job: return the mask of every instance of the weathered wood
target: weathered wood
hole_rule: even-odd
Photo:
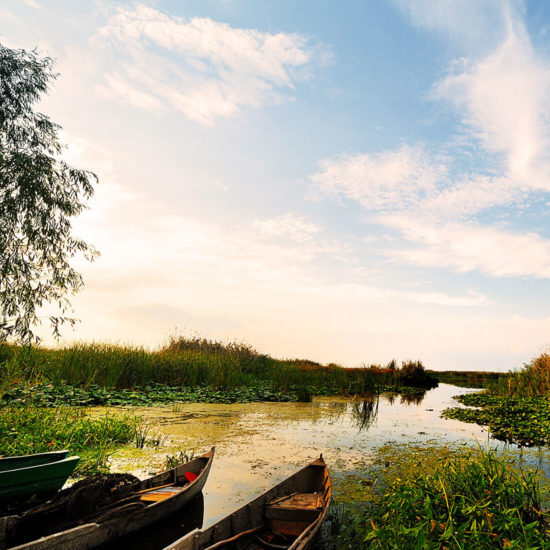
[[[155,484],[162,485],[170,484],[175,475],[178,483],[185,481],[185,486],[171,497],[155,502],[150,503],[140,502],[138,493],[121,501],[116,502],[114,507],[107,509],[102,509],[93,517],[89,517],[84,525],[46,536],[39,539],[22,544],[11,549],[7,540],[8,548],[13,550],[87,550],[116,539],[148,526],[166,516],[173,514],[201,492],[209,473],[214,455],[214,449],[186,464],[143,481],[139,490],[156,489]],[[190,484],[183,475],[187,472],[194,472],[198,477]]]
[[[288,499],[298,493],[296,492],[294,492],[289,495],[286,495],[277,499],[274,500],[269,503],[270,505],[274,505],[280,502]]]
[[[269,522],[269,526],[286,536],[293,537],[297,537],[303,533],[312,523],[312,521],[299,521],[298,519],[294,520],[283,520],[273,519]]]
[[[141,494],[146,493],[152,491],[154,491],[175,485],[175,482],[164,485],[156,486],[157,487],[152,487],[138,491],[137,494]]]
[[[331,482],[325,462],[320,458],[251,501],[206,530],[183,537],[169,546],[164,550],[211,550],[214,545],[227,540],[261,523],[267,531],[284,533],[290,527],[296,540],[289,539],[286,548],[290,550],[307,550],[311,548],[321,525],[327,514],[331,498]],[[309,514],[306,521],[295,521],[299,518],[294,515],[293,520],[285,521],[280,526],[277,520],[270,521],[266,517],[268,509],[281,511],[287,502],[300,501],[306,502],[305,509],[286,507],[285,512],[297,514]],[[311,495],[303,498],[294,499],[298,495]]]
[[[279,550],[288,550],[288,545],[280,545],[272,543],[263,539],[258,535],[257,534],[256,538],[262,545],[271,548]]]
[[[204,550],[214,550],[220,548],[238,540],[244,537],[255,533],[261,529],[264,525],[261,525],[254,528],[239,533],[228,539],[220,541],[211,546],[208,547]]]

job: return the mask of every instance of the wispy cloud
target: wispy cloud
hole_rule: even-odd
[[[449,76],[435,86],[433,97],[447,101],[459,110],[465,130],[489,153],[502,153],[505,157],[507,171],[511,177],[528,186],[537,186],[540,182],[531,182],[533,167],[548,148],[550,133],[549,125],[550,105],[550,62],[537,57],[523,23],[508,19],[506,37],[497,49],[479,61],[468,62],[461,72]]]
[[[340,197],[355,200],[369,210],[399,210],[418,205],[426,198],[434,194],[446,171],[444,162],[435,163],[420,147],[410,147],[406,145],[397,150],[372,154],[344,155],[326,159],[321,162],[320,171],[311,177],[321,192],[334,197]]]
[[[227,117],[244,108],[276,103],[292,98],[292,92],[297,82],[306,78],[313,65],[320,62],[326,54],[303,35],[284,33],[269,33],[254,29],[241,29],[206,18],[193,18],[189,20],[166,14],[145,5],[138,5],[134,8],[118,7],[98,33],[98,41],[105,48],[110,49],[116,60],[116,70],[106,74],[101,90],[105,94],[145,109],[175,108],[197,122],[211,125],[218,117]]]
[[[272,237],[285,237],[300,242],[311,240],[313,236],[323,230],[319,225],[307,220],[305,216],[301,216],[290,213],[266,220],[257,220],[253,222],[252,226],[262,234]]]
[[[471,223],[455,223],[435,226],[431,224],[399,216],[384,218],[383,223],[401,229],[404,238],[416,245],[391,253],[411,263],[438,268],[448,268],[459,272],[478,271],[494,277],[514,277],[529,276],[539,278],[550,278],[550,241],[534,233],[523,234]]]
[[[460,271],[477,271],[496,277],[550,277],[550,241],[535,233],[524,234],[510,223],[513,213],[520,211],[530,199],[537,199],[550,190],[550,159],[548,155],[550,140],[550,61],[535,50],[526,29],[520,3],[485,1],[472,3],[452,1],[438,7],[431,2],[399,3],[414,23],[454,38],[470,39],[468,55],[452,63],[448,76],[435,84],[430,92],[431,99],[450,106],[459,113],[460,127],[455,130],[461,138],[459,144],[453,138],[439,151],[418,146],[402,145],[398,148],[376,153],[338,156],[322,160],[319,171],[310,178],[319,192],[332,197],[352,199],[362,205],[371,215],[370,220],[399,230],[405,242],[397,256],[411,263]],[[493,21],[487,17],[494,9],[498,32],[491,34],[490,49],[480,47],[481,31]],[[499,228],[483,225],[483,213],[499,211],[501,223]],[[473,38],[470,23],[476,18],[480,27]],[[464,155],[464,144],[468,147],[469,158]]]

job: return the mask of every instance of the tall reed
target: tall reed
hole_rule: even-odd
[[[550,354],[546,352],[532,359],[531,363],[527,364],[520,370],[512,372],[506,376],[490,382],[488,385],[488,390],[495,394],[516,397],[521,397],[550,396]]]
[[[328,392],[334,393],[339,391],[351,394],[374,393],[379,385],[432,387],[438,383],[428,375],[420,361],[403,362],[400,368],[394,362],[385,368],[376,365],[368,367],[348,369],[334,364],[325,366],[309,360],[279,360],[258,352],[249,346],[237,343],[225,344],[200,338],[188,339],[182,337],[172,339],[166,347],[155,351],[136,346],[125,346],[100,343],[77,343],[67,347],[52,349],[41,347],[23,347],[0,343],[0,368],[9,372],[12,380],[45,380],[56,383],[63,382],[77,386],[86,387],[92,384],[121,389],[142,387],[153,382],[175,386],[211,386],[228,390],[240,386],[253,386],[259,381],[269,381],[277,390],[285,391],[292,387],[324,389]]]

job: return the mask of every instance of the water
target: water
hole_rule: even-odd
[[[137,411],[170,439],[160,449],[124,450],[112,458],[112,471],[130,471],[143,478],[162,469],[167,455],[183,450],[194,450],[196,455],[215,445],[216,455],[204,493],[204,527],[211,524],[322,454],[333,473],[344,473],[367,468],[378,447],[388,444],[407,444],[424,445],[465,443],[487,445],[488,435],[483,427],[454,420],[443,419],[439,416],[445,408],[458,405],[451,396],[479,390],[461,388],[442,383],[437,388],[426,393],[423,399],[412,401],[404,396],[383,396],[377,401],[366,401],[332,397],[315,399],[310,403],[183,404],[165,407],[142,408]],[[530,451],[526,453],[526,460],[537,461],[548,470],[547,454]]]

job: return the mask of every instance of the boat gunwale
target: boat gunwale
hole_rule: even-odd
[[[19,472],[23,473],[28,472],[32,473],[35,470],[39,469],[44,470],[62,464],[66,464],[70,462],[74,462],[77,463],[80,459],[80,457],[76,455],[72,455],[62,459],[50,462],[47,462],[30,466],[18,468],[14,468],[9,470],[0,470],[0,478],[4,475],[14,474],[15,472]]]
[[[210,530],[215,530],[216,526],[242,511],[250,507],[259,501],[264,500],[264,505],[267,504],[266,498],[271,492],[275,493],[277,488],[291,483],[296,478],[305,474],[309,469],[319,467],[323,468],[327,477],[329,490],[327,496],[328,498],[324,499],[323,508],[319,515],[300,535],[286,550],[304,550],[311,544],[317,534],[320,527],[327,515],[329,510],[332,492],[332,483],[327,465],[321,454],[320,457],[270,488],[266,491],[250,500],[243,505],[228,514],[204,530],[200,529],[185,535],[164,548],[163,550],[180,550],[180,545],[185,542],[193,538],[192,548],[195,550],[197,542],[204,534]]]
[[[71,540],[62,540],[73,535],[77,538],[81,532],[83,536],[92,535],[103,529],[108,530],[113,518],[107,518],[101,521],[94,520],[93,514],[87,522],[26,542],[10,548],[10,550],[55,549],[66,548],[65,543],[75,542]],[[157,511],[162,504],[169,508],[169,504],[176,502],[193,489],[198,487],[197,494],[201,492],[206,480],[212,464],[215,453],[215,445],[210,450],[186,463],[141,481],[145,482],[157,477],[169,475],[194,461],[202,460],[206,458],[206,462],[197,478],[184,486],[184,490],[161,501],[146,505],[138,512],[145,513],[152,510]],[[113,540],[130,534],[139,529],[131,529],[114,537]],[[111,539],[105,539],[92,546],[86,544],[82,548],[91,548],[102,545]],[[162,518],[160,517],[147,524],[148,525]],[[114,521],[121,519],[115,517]],[[0,532],[0,543],[2,538]],[[190,499],[196,496],[193,494]],[[0,518],[0,528],[2,518]]]

